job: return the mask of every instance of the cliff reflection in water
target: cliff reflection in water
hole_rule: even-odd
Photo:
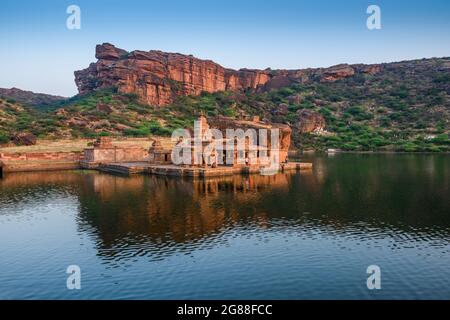
[[[93,230],[99,239],[100,254],[121,256],[120,247],[136,246],[136,252],[126,252],[126,256],[147,253],[157,258],[160,253],[170,254],[168,247],[173,246],[175,250],[188,251],[199,246],[212,244],[211,240],[237,226],[264,228],[270,226],[270,219],[277,216],[277,195],[288,194],[289,185],[295,176],[286,174],[281,174],[274,176],[237,176],[200,180],[147,176],[122,177],[98,174],[87,177],[85,186],[80,193],[81,210],[80,215],[80,228],[84,230]],[[159,247],[165,247],[160,252]]]
[[[122,177],[92,172],[60,172],[13,174],[0,181],[0,201],[20,201],[25,198],[44,198],[50,189],[67,196],[75,196],[80,203],[77,221],[79,232],[89,234],[95,238],[98,255],[108,260],[117,260],[138,255],[148,255],[155,259],[178,252],[185,252],[202,247],[206,248],[227,240],[222,235],[226,233],[266,230],[303,233],[309,238],[314,232],[338,238],[350,237],[365,241],[376,238],[395,239],[395,246],[408,245],[416,241],[437,241],[437,246],[444,246],[450,238],[449,168],[447,156],[398,157],[392,161],[386,156],[341,156],[334,159],[316,157],[314,170],[300,173],[284,173],[273,176],[237,176],[200,180],[147,176]]]

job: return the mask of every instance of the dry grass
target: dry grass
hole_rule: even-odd
[[[22,146],[0,147],[0,153],[19,153],[42,152],[62,152],[81,151],[88,147],[88,143],[95,141],[92,139],[78,139],[74,140],[38,140],[37,144],[33,146]],[[123,139],[119,139],[113,140],[113,145],[120,147],[133,146],[141,146],[148,149],[152,143],[150,139],[144,138],[125,138]],[[166,137],[155,137],[154,138],[159,138],[164,148],[171,148],[173,145],[170,138]]]

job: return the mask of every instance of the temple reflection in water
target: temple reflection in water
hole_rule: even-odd
[[[143,254],[158,255],[158,248],[174,246],[174,250],[187,250],[191,247],[213,244],[221,235],[241,228],[272,229],[278,228],[282,231],[307,232],[321,230],[331,234],[357,234],[362,238],[376,230],[393,237],[402,233],[422,234],[427,237],[448,235],[450,205],[446,199],[449,190],[448,169],[443,162],[427,159],[419,167],[427,170],[418,170],[414,163],[406,161],[391,168],[381,159],[376,158],[366,166],[354,169],[353,161],[330,161],[325,158],[316,158],[314,171],[282,173],[273,176],[241,175],[204,179],[175,178],[150,176],[120,176],[84,171],[10,174],[0,181],[0,197],[15,202],[34,193],[39,194],[44,190],[57,190],[62,196],[75,196],[79,204],[77,223],[80,232],[89,232],[96,240],[99,255],[107,257],[121,254],[121,248],[127,246],[127,254]],[[400,176],[415,176],[406,184],[396,185],[395,181]],[[385,171],[375,171],[370,168],[385,164]],[[430,226],[441,225],[442,229],[433,229],[433,234],[428,234]],[[440,172],[441,181],[436,181],[436,171]],[[436,199],[431,205],[426,199]]]

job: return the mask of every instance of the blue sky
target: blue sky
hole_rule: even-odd
[[[1,0],[0,5],[0,87],[15,87],[40,92],[70,96],[77,93],[72,71],[87,67],[89,63],[95,61],[94,52],[96,43],[110,42],[124,49],[159,50],[184,53],[215,61],[226,67],[235,68],[290,68],[324,67],[341,63],[377,63],[429,57],[450,56],[450,1],[444,0],[372,0],[316,0],[312,1],[292,0],[197,0],[184,1],[178,0],[69,0],[45,0],[37,1]],[[382,13],[382,29],[369,31],[366,27],[366,10],[369,4],[379,5]],[[66,29],[67,7],[73,3],[81,8],[81,30],[70,30]]]

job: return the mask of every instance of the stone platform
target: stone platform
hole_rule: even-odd
[[[129,175],[132,174],[149,174],[171,176],[202,177],[213,177],[239,174],[260,173],[259,167],[234,167],[220,166],[216,168],[187,167],[172,165],[156,165],[145,162],[127,162],[123,163],[113,163],[101,164],[97,169],[104,172],[123,174]],[[312,163],[289,162],[291,163],[284,164],[282,169],[279,171],[294,170],[299,170],[312,169]]]

